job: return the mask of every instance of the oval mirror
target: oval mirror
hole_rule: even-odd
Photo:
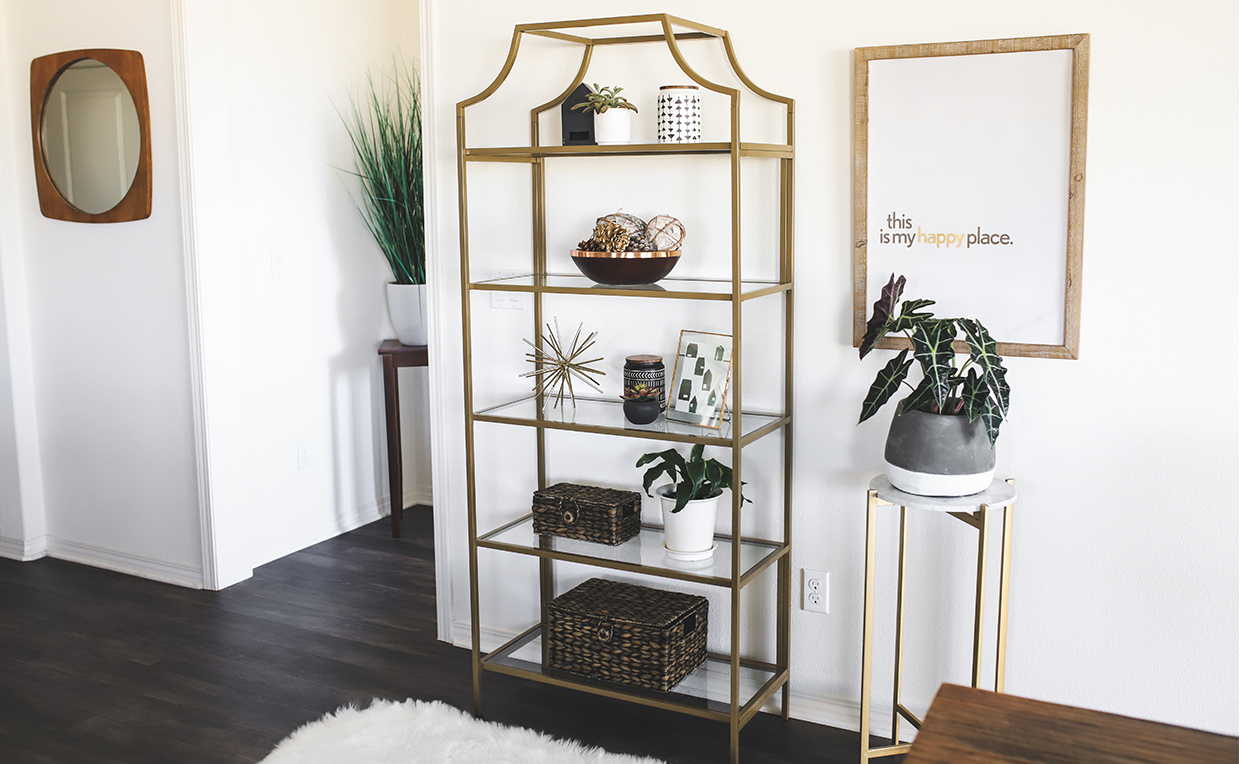
[[[94,59],[82,59],[66,67],[55,81],[46,101],[42,126],[45,156],[49,173],[58,190],[71,205],[87,213],[98,214],[114,208],[127,194],[136,174],[141,143],[137,111],[132,95],[118,75],[104,63]]]
[[[103,223],[130,221],[149,217],[151,206],[151,162],[149,109],[143,60],[139,52],[104,48],[63,52],[37,58],[31,63],[31,99],[37,185],[41,211],[47,217],[78,222]]]

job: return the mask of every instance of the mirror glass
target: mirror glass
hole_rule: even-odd
[[[113,208],[126,196],[135,177],[139,161],[141,138],[137,110],[132,96],[120,77],[107,65],[95,59],[81,59],[65,68],[56,79],[46,99],[42,121],[43,145],[48,172],[60,193],[74,207],[91,214],[103,213]]]

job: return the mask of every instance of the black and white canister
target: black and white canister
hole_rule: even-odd
[[[701,105],[698,87],[693,85],[669,85],[660,87],[658,99],[658,139],[660,143],[682,143],[697,142],[701,140]]]
[[[637,383],[641,383],[647,386],[659,390],[659,404],[665,404],[665,369],[661,355],[634,355],[626,357],[626,362],[624,368],[624,384],[626,388],[632,387]]]

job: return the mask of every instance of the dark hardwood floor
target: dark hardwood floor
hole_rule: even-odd
[[[468,711],[472,703],[469,653],[436,640],[432,525],[429,508],[406,509],[402,539],[392,539],[386,519],[260,567],[251,579],[221,592],[195,591],[52,559],[23,563],[0,559],[0,762],[98,764],[256,762],[296,727],[350,702],[366,705],[372,698],[441,700]],[[727,728],[722,724],[489,673],[484,678],[486,718],[530,728],[619,752],[655,756],[676,764],[728,761]],[[761,714],[742,731],[743,763],[857,762],[857,734]]]

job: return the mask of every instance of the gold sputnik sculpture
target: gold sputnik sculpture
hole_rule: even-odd
[[[605,372],[589,366],[604,359],[600,357],[581,361],[581,356],[594,345],[597,332],[591,332],[585,339],[581,338],[583,325],[580,324],[571,343],[566,345],[561,335],[557,319],[553,319],[553,324],[547,324],[547,331],[543,336],[544,348],[540,348],[526,339],[522,340],[533,349],[534,353],[526,353],[527,359],[538,367],[519,376],[535,378],[534,392],[540,396],[546,395],[552,390],[553,407],[561,406],[566,391],[575,409],[575,396],[573,388],[573,376],[602,393],[602,389],[592,375],[604,376]]]

